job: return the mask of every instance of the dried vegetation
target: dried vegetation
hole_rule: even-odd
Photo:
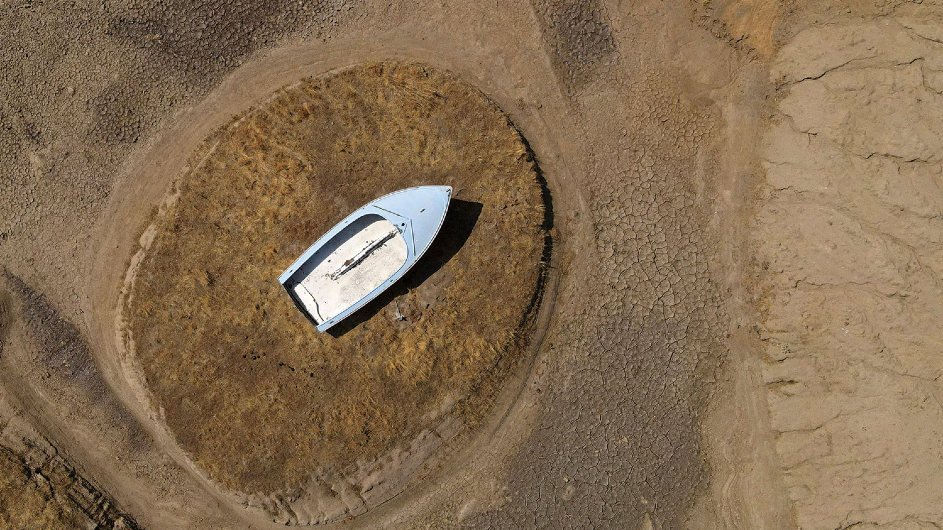
[[[54,500],[51,488],[44,482],[31,480],[29,469],[5,447],[0,446],[0,528],[69,529],[74,524],[73,520],[60,504]]]
[[[311,475],[349,470],[358,461],[376,458],[454,413],[473,423],[486,410],[503,380],[517,361],[539,296],[548,215],[533,159],[516,129],[486,97],[453,77],[419,65],[380,62],[287,87],[207,140],[203,161],[178,182],[179,200],[155,219],[156,236],[142,263],[127,308],[128,328],[149,387],[171,430],[200,466],[229,488],[249,492],[274,492],[302,485]],[[456,191],[443,231],[421,263],[389,293],[354,316],[336,334],[320,334],[296,310],[275,279],[314,240],[357,207],[385,193],[420,184],[450,184]]]
[[[15,530],[49,530],[85,528],[120,530],[135,530],[139,528],[133,519],[119,512],[113,501],[104,495],[93,485],[81,477],[57,453],[50,456],[43,452],[44,443],[36,445],[27,442],[27,451],[23,457],[4,445],[0,445],[0,528]]]

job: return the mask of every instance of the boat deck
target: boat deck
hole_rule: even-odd
[[[319,323],[329,320],[369,294],[403,266],[407,259],[407,245],[396,226],[388,220],[378,215],[368,214],[357,219],[328,241],[297,273],[300,280],[290,287],[296,298]]]

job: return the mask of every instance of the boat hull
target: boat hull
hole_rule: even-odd
[[[352,314],[382,293],[402,277],[429,248],[444,222],[452,191],[449,186],[422,186],[397,191],[376,199],[351,214],[320,238],[279,277],[279,281],[300,310],[323,332]]]

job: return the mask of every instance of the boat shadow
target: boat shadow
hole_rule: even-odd
[[[439,270],[458,253],[470,236],[480,216],[483,207],[481,203],[452,198],[441,229],[428,250],[415,264],[408,273],[369,303],[329,329],[327,333],[336,338],[343,336],[354,328],[371,318],[395,299],[424,283],[430,276]]]

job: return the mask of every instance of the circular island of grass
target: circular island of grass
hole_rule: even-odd
[[[523,354],[538,304],[548,246],[546,193],[526,144],[505,115],[482,94],[451,75],[417,64],[376,63],[306,80],[282,90],[219,130],[198,149],[191,169],[176,182],[171,199],[155,215],[148,232],[151,236],[123,309],[134,358],[165,424],[194,463],[224,488],[259,498],[306,499],[317,523],[359,509],[343,495],[363,499],[385,469],[400,466],[420,438],[444,424],[471,425],[481,419]],[[372,303],[323,335],[303,317],[279,284],[276,277],[322,234],[364,203],[397,189],[428,184],[453,186],[453,199],[440,235],[410,273]],[[259,505],[273,515],[280,510],[262,500]]]

